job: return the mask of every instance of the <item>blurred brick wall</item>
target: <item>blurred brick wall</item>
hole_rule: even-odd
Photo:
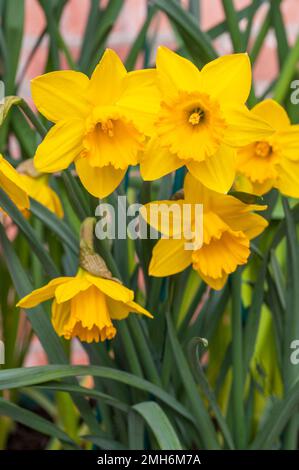
[[[124,5],[109,40],[109,46],[116,49],[124,59],[145,18],[147,6],[147,0],[124,0]],[[77,56],[89,9],[89,0],[70,0],[65,8],[61,23],[61,31],[67,43],[75,57]],[[21,65],[20,72],[35,41],[45,26],[45,18],[37,0],[26,0],[26,22]],[[273,77],[277,69],[277,65],[275,56],[276,42],[273,33],[269,33],[263,50],[259,57],[255,71],[255,79],[258,91],[264,88]],[[202,0],[201,25],[204,30],[208,29],[224,19],[224,15],[220,0]],[[293,42],[299,30],[299,0],[282,0],[282,10],[287,26],[287,30],[290,41]],[[30,96],[29,82],[31,78],[41,73],[44,67],[47,38],[45,38],[25,76],[22,85],[21,91],[24,96]],[[157,29],[156,45],[161,44],[174,46],[174,37],[165,16],[161,13],[153,21],[150,33]],[[231,49],[230,39],[227,34],[223,34],[216,40],[215,44],[220,54],[230,53]],[[253,39],[256,34],[267,9],[266,5],[261,7],[259,14],[253,26]],[[243,8],[252,2],[246,0],[235,0],[235,5],[239,8]],[[246,20],[242,20],[241,26],[246,27]]]

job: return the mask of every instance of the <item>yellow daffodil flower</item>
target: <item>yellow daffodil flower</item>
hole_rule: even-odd
[[[26,186],[18,172],[0,155],[0,187],[10,198],[19,209],[22,210],[28,209],[30,205]]]
[[[236,170],[236,153],[234,148],[242,146],[259,139],[264,139],[272,133],[271,127],[265,122],[248,111],[245,105],[251,86],[251,66],[247,54],[234,54],[221,57],[205,65],[201,71],[193,64],[165,47],[159,47],[157,57],[157,78],[160,95],[158,118],[155,123],[155,134],[148,145],[140,166],[143,179],[152,180],[159,178],[185,165],[194,177],[213,190],[226,193],[232,185]]]
[[[49,186],[48,181],[48,175],[38,173],[35,168],[33,164],[33,160],[25,160],[17,169],[20,174],[23,184],[26,189],[29,196],[34,199],[54,213],[60,218],[64,218],[64,213],[62,205],[60,200],[58,196],[54,190]]]
[[[95,276],[80,268],[76,277],[60,277],[52,280],[45,286],[34,291],[25,297],[18,303],[18,307],[32,308],[49,299],[54,298],[52,305],[52,324],[58,335],[69,339],[76,337],[83,341],[90,342],[94,341],[98,342],[113,338],[117,332],[111,320],[121,320],[127,317],[130,312],[142,314],[152,318],[149,312],[133,301],[134,292],[112,279],[107,279]]]
[[[32,82],[32,94],[35,105],[42,114],[55,123],[37,150],[35,157],[35,165],[37,170],[43,173],[51,173],[65,169],[74,161],[80,181],[90,193],[97,197],[104,197],[110,194],[121,182],[129,165],[136,165],[139,161],[139,153],[143,149],[145,136],[151,134],[157,106],[152,98],[155,94],[155,70],[141,70],[128,73],[115,51],[107,49],[92,75],[90,79],[82,73],[75,71],[55,71],[35,78]]]
[[[191,264],[205,282],[215,289],[221,289],[225,283],[229,274],[235,271],[238,266],[246,263],[250,253],[250,240],[260,234],[267,225],[267,221],[258,215],[251,212],[255,210],[263,210],[266,206],[250,205],[245,204],[231,195],[222,195],[205,187],[190,174],[187,174],[184,184],[184,199],[177,201],[157,201],[146,205],[141,209],[141,213],[145,220],[169,238],[161,238],[154,247],[149,268],[149,275],[160,277],[172,275],[182,271]],[[174,216],[167,230],[163,214],[164,210],[166,218],[169,213],[169,206],[173,204],[190,204],[191,208],[195,208],[195,204],[202,204],[203,210],[203,227],[202,246],[197,249],[186,249],[186,243],[193,240],[186,239],[181,220]],[[198,228],[193,219],[196,210],[189,211],[191,216],[190,224],[194,233]],[[152,216],[158,209],[163,216],[159,218],[154,217],[154,224]],[[161,211],[161,202],[165,204],[165,208]]]
[[[250,186],[249,191],[258,195],[262,195],[269,191],[272,187],[279,189],[284,195],[299,198],[299,125],[291,125],[289,118],[283,107],[273,100],[269,99],[258,104],[251,110],[251,114],[265,120],[276,131],[273,135],[250,144],[246,146],[238,151],[237,168],[240,175],[243,176],[243,180],[239,178],[236,182],[236,189],[243,189],[244,184]],[[249,182],[244,182],[244,176]]]

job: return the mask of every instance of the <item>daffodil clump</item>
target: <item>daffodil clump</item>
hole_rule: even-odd
[[[193,242],[179,232],[157,242],[153,249],[149,266],[149,276],[166,277],[180,272],[191,266],[206,284],[215,289],[222,289],[229,275],[248,262],[250,254],[250,240],[261,234],[268,224],[266,220],[254,212],[266,209],[266,205],[248,204],[229,194],[231,188],[260,195],[275,187],[284,194],[298,197],[299,127],[291,125],[287,114],[279,104],[272,100],[263,101],[250,110],[245,105],[251,89],[251,66],[247,54],[234,54],[218,58],[207,64],[200,70],[190,61],[162,46],[157,53],[156,68],[132,72],[128,72],[115,52],[108,48],[90,78],[77,71],[63,71],[51,72],[32,80],[32,96],[38,111],[54,124],[38,147],[33,160],[21,165],[17,173],[1,156],[0,165],[0,184],[20,209],[29,209],[28,196],[36,199],[59,217],[63,217],[63,208],[57,195],[48,185],[46,174],[61,172],[73,164],[84,187],[91,195],[102,198],[111,194],[120,184],[130,166],[140,165],[140,173],[143,179],[149,181],[156,180],[184,166],[187,172],[181,197],[176,204],[203,205],[203,241],[201,246],[190,250],[185,250],[185,242]],[[19,302],[19,307],[30,308],[53,297],[52,321],[57,334],[68,339],[77,336],[83,341],[101,341],[115,337],[116,329],[112,321],[124,319],[131,311],[151,317],[150,313],[133,301],[134,293],[114,278],[90,244],[89,260],[99,264],[96,272],[82,263],[76,276],[52,279],[48,285],[34,291]],[[149,224],[148,211],[155,203],[149,202],[143,209],[142,215]],[[194,230],[198,230],[191,215],[189,222]],[[163,234],[163,228],[159,224],[154,227]],[[166,208],[172,203],[164,200]]]
[[[191,216],[196,212],[191,208],[197,204],[202,204],[203,210],[203,244],[197,250],[195,240],[187,238],[183,235],[178,238],[180,228],[167,239],[160,239],[154,248],[149,268],[150,275],[159,277],[175,274],[186,269],[190,264],[206,283],[215,289],[221,289],[224,285],[229,274],[233,273],[238,267],[247,263],[250,252],[250,240],[260,234],[268,224],[266,220],[252,211],[264,210],[265,206],[245,204],[231,195],[222,195],[206,187],[190,174],[185,177],[184,188],[184,199],[175,201],[178,203],[189,203],[191,207],[189,225],[194,227],[195,220]],[[145,205],[144,212],[145,219],[151,211],[151,206],[158,203],[158,201]],[[194,250],[185,249],[186,242],[194,242]],[[167,203],[165,207],[171,205],[174,201],[162,201]],[[163,221],[163,209],[160,220]]]

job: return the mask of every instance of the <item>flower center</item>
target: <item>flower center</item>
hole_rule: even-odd
[[[204,117],[204,111],[198,107],[198,108],[193,109],[190,115],[189,116],[188,122],[193,126],[197,126]]]
[[[114,135],[114,125],[111,119],[107,119],[106,121],[100,122],[96,124],[96,131],[101,131],[109,137],[113,137]]]
[[[265,158],[269,157],[270,156],[272,152],[272,148],[267,142],[261,141],[262,142],[257,142],[255,146],[255,153],[258,157]]]

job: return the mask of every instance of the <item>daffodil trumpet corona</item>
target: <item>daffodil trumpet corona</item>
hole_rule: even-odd
[[[299,198],[299,125],[291,125],[290,120],[284,108],[275,101],[271,99],[267,99],[254,107],[251,111],[252,115],[262,119],[274,128],[275,131],[273,135],[258,140],[240,149],[237,156],[237,167],[238,175],[235,184],[236,189],[244,190],[258,195],[262,195],[269,191],[273,187],[278,189],[284,195],[296,198]]]
[[[30,293],[19,302],[18,306],[24,308],[32,308],[49,299],[53,298],[52,307],[52,324],[58,335],[68,339],[76,337],[85,342],[97,342],[112,339],[116,334],[116,328],[112,321],[125,319],[131,311],[152,318],[150,313],[134,301],[134,292],[121,284],[117,279],[113,278],[104,261],[92,249],[90,234],[93,226],[89,218],[83,222],[81,244],[80,267],[75,277],[61,277],[53,279],[45,286]],[[92,274],[96,271],[97,275]]]
[[[169,206],[175,201],[163,201],[164,205],[160,205],[161,201],[152,202],[145,205],[141,211],[142,217],[164,236],[158,241],[153,250],[149,268],[149,275],[157,277],[162,277],[172,275],[182,271],[191,265],[204,281],[214,289],[221,289],[224,285],[229,274],[233,273],[239,266],[246,264],[250,254],[250,240],[260,234],[268,224],[264,218],[252,212],[264,210],[266,206],[247,204],[230,195],[222,195],[205,187],[195,178],[191,174],[187,174],[184,183],[184,199],[177,200],[176,204],[188,204],[192,207],[201,203],[203,210],[203,230],[201,247],[190,250],[186,248],[186,242],[190,243],[193,239],[186,239],[181,223],[172,223],[167,226],[163,224],[163,216],[154,218],[155,224],[153,226],[151,215],[156,211],[155,207],[162,208],[169,214]],[[191,209],[189,225],[193,227],[193,232],[199,229],[194,224],[194,211]]]
[[[35,78],[32,82],[32,97],[37,108],[46,118],[55,123],[37,149],[34,161],[36,169],[43,173],[52,173],[65,169],[74,161],[79,178],[89,193],[97,197],[104,197],[113,192],[122,180],[129,165],[137,165],[147,136],[151,135],[157,108],[155,78],[155,71],[150,69],[128,72],[117,55],[113,50],[107,49],[92,75],[90,79],[82,73],[68,70],[51,72]]]
[[[221,57],[209,63],[199,70],[193,63],[164,47],[159,47],[156,62],[157,66],[158,110],[154,131],[143,155],[140,166],[141,174],[144,180],[155,180],[185,165],[192,175],[212,190],[225,193],[231,188],[236,174],[236,149],[251,142],[268,138],[273,132],[272,127],[263,119],[249,112],[245,105],[251,86],[251,65],[247,54],[234,54]]]

